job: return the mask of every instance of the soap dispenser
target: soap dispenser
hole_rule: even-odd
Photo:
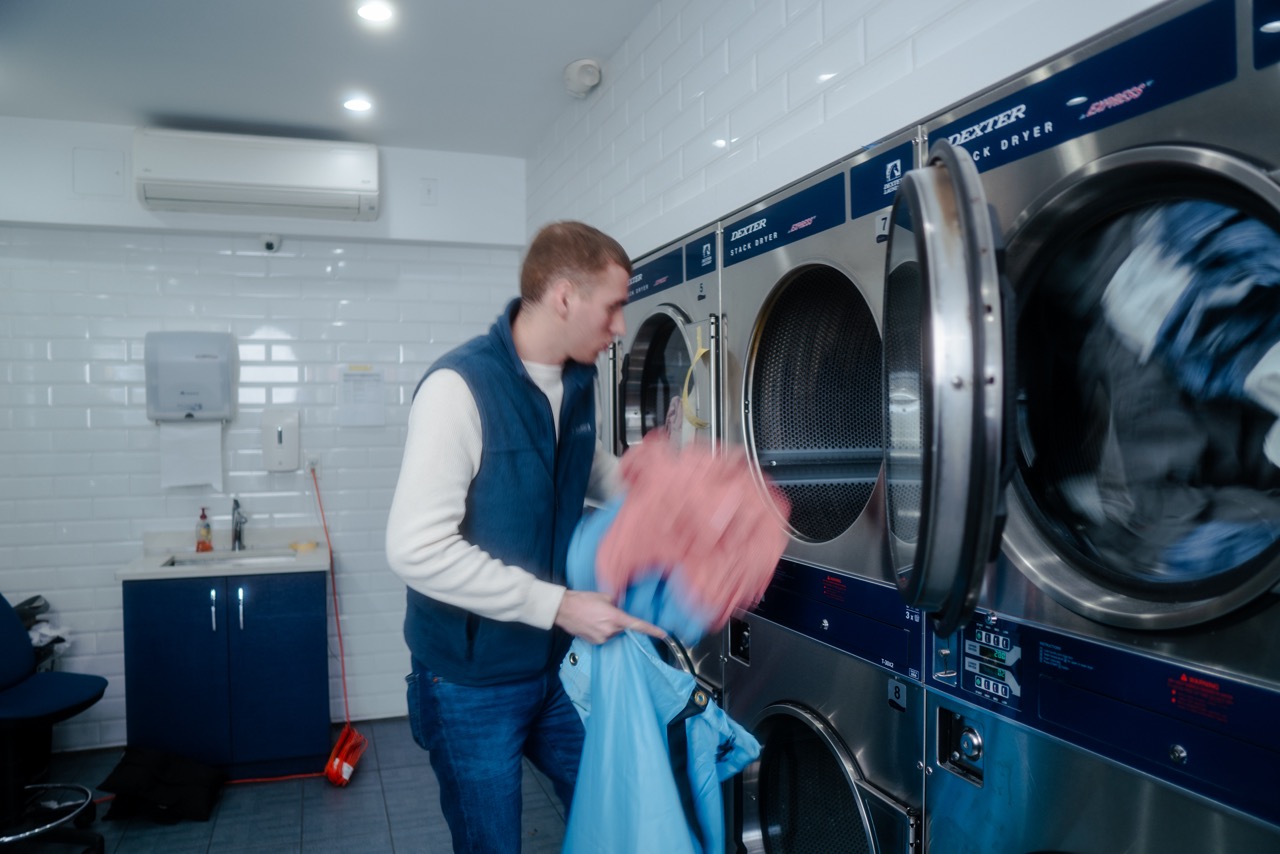
[[[202,507],[199,521],[197,526],[196,547],[196,552],[209,552],[213,550],[211,525],[206,514],[206,508]]]

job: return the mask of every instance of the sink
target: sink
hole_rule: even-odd
[[[318,526],[294,526],[275,528],[260,527],[243,550],[231,550],[230,531],[215,532],[216,551],[194,552],[188,531],[147,532],[143,536],[143,553],[116,574],[122,581],[286,573],[328,571],[331,561],[324,529]]]
[[[162,562],[159,566],[166,567],[226,566],[239,567],[271,566],[296,563],[297,555],[292,549],[261,549],[235,552],[209,552],[193,554],[173,555]]]

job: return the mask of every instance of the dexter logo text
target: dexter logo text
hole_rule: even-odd
[[[735,241],[749,234],[767,227],[767,218],[763,218],[737,229],[733,230],[730,235],[730,240]]]
[[[1025,103],[1017,106],[986,119],[959,132],[948,135],[948,141],[954,145],[963,144],[991,132],[993,129],[1003,127],[1025,117],[1026,111]]]

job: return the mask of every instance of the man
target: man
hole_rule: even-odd
[[[414,740],[429,752],[456,852],[511,852],[520,850],[522,754],[550,778],[566,807],[571,803],[583,738],[582,723],[559,683],[558,666],[572,634],[598,644],[629,627],[660,637],[661,630],[616,608],[604,594],[565,589],[565,555],[587,497],[605,498],[618,488],[617,461],[596,442],[594,389],[595,357],[626,330],[621,311],[627,299],[631,265],[618,242],[582,222],[559,222],[543,228],[532,241],[521,269],[520,292],[487,333],[447,353],[423,376],[411,408],[402,466],[388,521],[386,546],[390,566],[408,584],[405,635],[412,657],[412,671],[407,678],[409,717]]]

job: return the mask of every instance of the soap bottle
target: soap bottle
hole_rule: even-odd
[[[206,515],[206,508],[202,507],[199,521],[197,526],[196,547],[196,552],[209,552],[213,550],[211,526]]]

